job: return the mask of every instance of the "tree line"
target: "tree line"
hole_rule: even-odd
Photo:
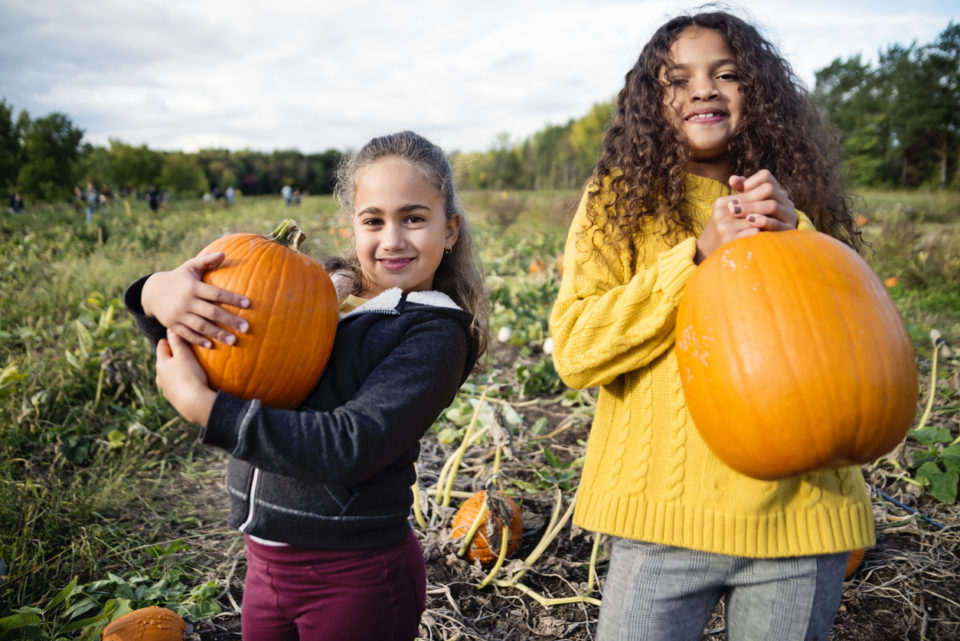
[[[814,96],[835,127],[843,149],[847,169],[854,184],[865,186],[906,188],[923,187],[960,189],[960,26],[951,22],[933,42],[922,45],[893,45],[880,52],[876,64],[867,64],[858,56],[836,60],[816,73]]]
[[[837,60],[816,72],[813,97],[835,129],[852,184],[863,187],[902,188],[926,187],[960,189],[960,26],[952,23],[928,44],[893,45],[880,52],[876,63],[864,62],[860,55]],[[191,197],[231,186],[245,194],[277,194],[286,183],[308,193],[325,194],[332,192],[337,168],[348,152],[331,148],[321,153],[305,154],[296,150],[256,151],[251,150],[205,149],[194,153],[159,151],[111,139],[106,147],[83,142],[83,131],[60,111],[33,120],[25,110],[14,118],[14,108],[4,99],[0,101],[0,190],[20,193],[28,198],[50,202],[73,198],[74,188],[90,182],[120,192],[141,194],[153,184],[175,196]],[[514,141],[505,133],[485,152],[454,152],[450,154],[465,189],[579,189],[589,176],[600,152],[602,136],[612,117],[615,104],[612,99],[595,104],[585,116],[559,125],[550,124],[523,140]]]

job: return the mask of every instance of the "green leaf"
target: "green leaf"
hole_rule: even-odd
[[[544,457],[546,461],[552,468],[559,469],[563,469],[568,466],[564,465],[557,455],[553,451],[546,447],[544,449]]]
[[[538,492],[542,489],[538,485],[525,481],[517,479],[511,479],[511,483],[522,491],[534,493]]]
[[[5,633],[41,623],[41,615],[43,611],[38,608],[28,607],[21,608],[14,614],[0,618],[0,633]]]
[[[937,453],[931,449],[921,450],[913,452],[912,457],[913,463],[912,467],[917,468],[926,463],[931,462],[935,462],[938,458]]]
[[[931,427],[927,427],[922,429],[911,431],[908,435],[915,440],[925,445],[931,446],[936,443],[945,443],[951,441],[951,435],[949,430],[945,429]]]
[[[71,582],[47,604],[46,608],[48,611],[52,610],[71,595],[74,591],[78,582],[78,577],[75,576]]]
[[[940,454],[940,456],[948,469],[956,468],[960,468],[960,443],[952,445],[944,449]]]
[[[935,498],[939,501],[946,504],[952,504],[957,500],[958,483],[960,480],[960,472],[954,471],[944,471],[935,462],[928,462],[918,468],[917,473],[917,477],[925,480],[928,484],[927,491]]]

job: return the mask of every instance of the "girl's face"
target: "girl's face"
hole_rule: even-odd
[[[404,292],[428,290],[432,288],[434,275],[446,249],[452,248],[458,237],[460,222],[458,214],[448,218],[445,214],[443,198],[416,167],[396,156],[379,159],[361,171],[357,177],[354,199],[355,210],[352,223],[363,280],[361,297],[370,298],[389,288],[400,287]]]
[[[660,71],[660,80],[664,87],[664,116],[686,139],[692,160],[688,171],[724,181],[728,178],[731,164],[725,153],[742,117],[742,99],[736,59],[722,35],[717,31],[707,28],[689,27],[680,32],[670,49],[668,59]]]

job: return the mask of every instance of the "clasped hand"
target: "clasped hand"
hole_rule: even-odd
[[[729,178],[729,185],[738,193],[716,199],[711,217],[697,241],[696,263],[698,264],[719,247],[735,239],[765,231],[783,231],[797,228],[798,216],[786,191],[768,169],[764,169],[749,177],[734,175]]]

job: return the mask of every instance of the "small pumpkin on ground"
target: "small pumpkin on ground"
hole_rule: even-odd
[[[866,550],[864,549],[858,549],[851,552],[845,570],[844,579],[850,579],[859,567],[865,554]]]
[[[286,220],[269,236],[247,233],[228,234],[209,244],[203,252],[225,251],[226,257],[219,267],[204,274],[203,281],[244,295],[251,301],[250,308],[230,310],[248,321],[251,330],[237,335],[237,342],[232,346],[217,344],[211,349],[193,346],[194,351],[213,388],[226,391],[246,399],[260,399],[265,405],[283,408],[297,407],[305,400],[322,375],[332,348],[338,317],[337,296],[330,277],[319,262],[298,251],[305,236],[293,220]]]
[[[813,471],[869,462],[890,451],[904,438],[916,411],[918,387],[916,362],[912,343],[898,311],[882,282],[859,255],[841,242],[817,231],[764,232],[725,244],[698,266],[683,292],[677,315],[675,338],[679,374],[690,416],[710,450],[730,467],[750,477],[766,480],[780,479]]]
[[[459,508],[451,524],[451,538],[467,536],[481,510],[485,508],[485,513],[481,518],[481,523],[467,549],[467,557],[471,560],[478,560],[484,564],[493,563],[499,557],[502,541],[502,532],[504,524],[509,524],[510,529],[506,555],[510,556],[519,547],[523,528],[522,511],[513,499],[499,490],[491,491],[481,490],[466,500]]]
[[[185,622],[178,614],[166,608],[156,606],[152,606],[132,611],[116,619],[106,626],[101,635],[102,641],[181,641],[186,628]]]

